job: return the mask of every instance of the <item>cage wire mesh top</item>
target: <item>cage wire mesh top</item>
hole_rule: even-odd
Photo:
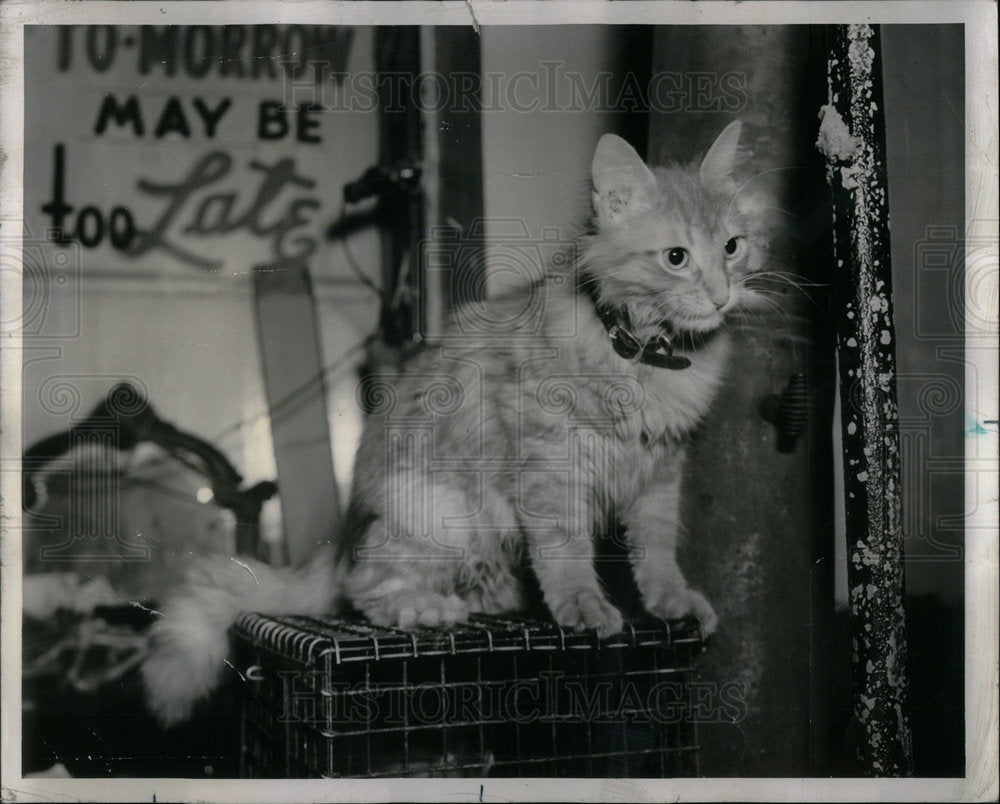
[[[691,711],[688,681],[702,639],[696,622],[651,620],[627,625],[624,632],[601,643],[593,632],[569,632],[551,623],[515,617],[478,616],[451,630],[428,629],[412,632],[373,626],[361,617],[339,615],[319,619],[242,614],[231,632],[239,667],[247,682],[242,702],[242,774],[249,777],[536,776],[587,777],[660,777],[697,775],[697,738]]]

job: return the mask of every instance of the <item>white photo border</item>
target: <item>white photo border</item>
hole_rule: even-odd
[[[11,470],[22,448],[19,423],[21,416],[21,343],[16,332],[0,344],[0,447],[5,471],[0,472],[2,593],[2,801],[146,800],[277,801],[378,800],[441,801],[490,800],[582,801],[597,800],[862,801],[883,800],[990,801],[998,799],[998,727],[997,472],[975,470],[982,465],[983,444],[968,444],[966,575],[966,777],[962,779],[725,779],[591,780],[444,779],[344,780],[26,779],[21,776],[21,617],[20,472]],[[4,72],[0,90],[0,222],[5,238],[18,238],[22,216],[24,72],[23,29],[26,24],[220,24],[274,22],[355,25],[555,25],[568,22],[599,24],[696,24],[965,23],[966,50],[966,217],[970,241],[987,243],[985,259],[998,260],[997,5],[989,0],[970,2],[618,2],[467,0],[463,2],[300,2],[269,0],[238,2],[86,2],[10,0],[0,4],[0,61]],[[990,413],[997,416],[998,351],[969,348],[967,397],[990,402]],[[21,277],[4,273],[0,294],[0,320],[12,321],[21,313]],[[991,434],[993,456],[998,452],[996,431]],[[10,255],[20,257],[19,245],[12,243]],[[967,332],[967,344],[971,347],[976,334]]]

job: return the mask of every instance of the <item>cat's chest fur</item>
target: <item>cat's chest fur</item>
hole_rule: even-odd
[[[659,464],[675,462],[686,438],[705,416],[715,396],[724,374],[728,341],[722,337],[711,353],[696,357],[689,368],[675,371],[655,367],[639,366],[637,372],[637,379],[645,398],[636,411],[616,421],[618,459],[615,486],[619,503],[626,502],[644,488]]]
[[[684,440],[705,416],[724,378],[730,349],[729,334],[721,332],[702,348],[682,353],[692,361],[687,368],[674,370],[628,361],[613,351],[607,331],[595,313],[579,296],[551,299],[550,331],[575,331],[576,337],[560,344],[558,359],[540,363],[536,383],[526,386],[540,409],[550,409],[552,419],[563,417],[556,429],[588,433],[592,461],[605,464],[594,482],[605,487],[618,504],[629,502],[647,483],[659,463],[674,461]],[[573,386],[574,408],[553,410],[544,398],[555,379]],[[569,316],[576,318],[571,328],[565,319]]]
[[[616,432],[625,443],[634,446],[636,458],[646,453],[659,458],[665,444],[683,440],[706,414],[724,378],[731,346],[728,332],[720,332],[701,348],[689,352],[681,350],[676,351],[690,360],[690,366],[680,369],[670,369],[629,361],[614,353],[606,330],[593,311],[584,307],[579,313],[581,337],[578,341],[577,351],[584,377],[589,373],[595,378],[606,378],[595,382],[594,393],[601,393],[605,410],[613,419]]]
[[[673,370],[640,365],[638,372],[639,380],[645,393],[646,403],[640,410],[638,418],[641,423],[640,442],[654,447],[658,441],[683,439],[701,420],[707,412],[724,378],[730,347],[728,332],[719,334],[709,346],[690,355],[691,365],[685,369]]]

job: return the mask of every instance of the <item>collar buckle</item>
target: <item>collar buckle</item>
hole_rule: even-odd
[[[691,362],[688,358],[674,354],[670,337],[663,333],[644,347],[634,335],[624,326],[620,323],[614,321],[607,329],[608,334],[615,352],[621,357],[634,363],[640,363],[670,370],[680,370],[690,366]]]
[[[595,284],[591,281],[581,282],[581,289],[590,296],[598,316],[605,328],[614,350],[619,356],[633,363],[640,363],[670,370],[680,370],[690,366],[691,362],[688,358],[674,354],[672,342],[668,333],[669,323],[663,322],[664,330],[650,343],[643,345],[629,329],[630,323],[627,309],[614,310],[601,304],[598,299]]]
[[[608,335],[612,343],[613,348],[618,355],[632,362],[641,362],[643,353],[642,346],[632,333],[619,323],[614,323],[608,330]]]
[[[659,367],[675,370],[685,369],[691,365],[691,361],[686,357],[674,355],[672,343],[667,335],[661,334],[656,340],[645,348],[642,353],[642,362]]]

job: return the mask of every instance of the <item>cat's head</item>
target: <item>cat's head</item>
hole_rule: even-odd
[[[595,281],[602,304],[627,307],[638,327],[653,327],[666,319],[679,331],[702,333],[717,329],[731,311],[753,304],[758,297],[743,284],[751,263],[756,240],[752,218],[734,178],[741,125],[737,120],[723,130],[699,162],[650,169],[627,142],[611,133],[603,136],[596,147],[592,167],[595,231],[586,249],[585,264],[589,281]]]

